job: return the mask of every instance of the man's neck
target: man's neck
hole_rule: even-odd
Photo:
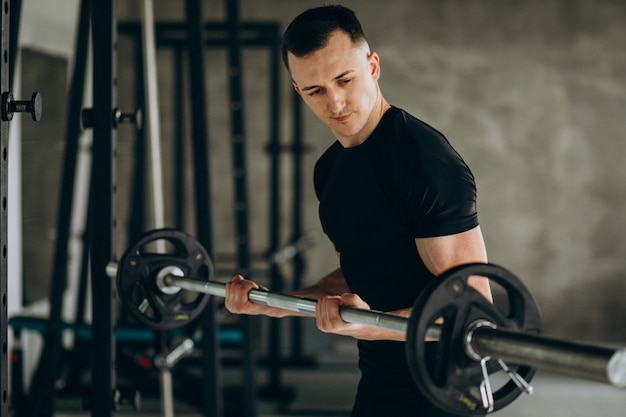
[[[336,138],[344,148],[348,148],[357,146],[365,142],[376,128],[384,115],[391,107],[387,101],[381,95],[375,106],[373,108],[367,122],[357,136],[343,137],[336,135]]]

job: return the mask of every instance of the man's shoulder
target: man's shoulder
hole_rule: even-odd
[[[397,133],[402,133],[404,137],[422,138],[435,137],[439,139],[446,137],[441,132],[430,124],[401,108],[392,106],[390,112],[389,123],[386,124],[389,129],[395,129]]]

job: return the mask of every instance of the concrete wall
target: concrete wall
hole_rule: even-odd
[[[388,100],[443,131],[468,162],[477,177],[480,217],[491,261],[505,266],[524,279],[538,299],[549,334],[626,343],[626,327],[622,325],[626,312],[626,214],[626,142],[624,138],[626,99],[626,3],[618,0],[472,0],[388,0],[382,3],[347,0],[342,3],[358,12],[373,49],[382,57],[382,89]],[[256,253],[267,249],[268,221],[268,159],[264,148],[268,141],[267,106],[268,57],[264,51],[250,50],[244,53],[246,99],[245,104],[251,208],[251,239]],[[225,52],[211,51],[206,54],[211,164],[213,187],[215,245],[218,252],[233,252],[232,187]],[[320,230],[311,182],[312,167],[317,157],[334,139],[309,111],[305,112],[305,140],[310,149],[305,158],[305,230]],[[285,27],[299,11],[324,3],[320,1],[241,0],[241,13],[244,20],[278,21]],[[171,53],[160,51],[158,61],[164,146],[170,148],[173,138],[172,106],[183,105],[188,113],[190,104],[170,101],[173,87]],[[337,261],[325,239],[307,253],[307,280],[312,282],[337,265]],[[132,68],[120,65],[120,101],[127,110],[134,105]],[[292,117],[289,102],[291,92],[288,77],[283,73],[282,141],[289,143]],[[289,235],[291,167],[286,159],[282,167],[285,189],[283,204],[285,242]],[[184,18],[183,2],[157,1],[157,19],[175,20]],[[120,18],[139,18],[139,5],[135,0],[118,1]],[[224,19],[223,1],[206,0],[205,19]],[[132,164],[132,142],[123,142],[127,132],[120,132],[121,169]],[[121,64],[130,63],[134,49],[120,39]],[[126,216],[128,190],[120,184],[120,216]],[[193,232],[193,213],[189,213],[186,228]],[[167,175],[167,188],[171,193],[171,176]]]

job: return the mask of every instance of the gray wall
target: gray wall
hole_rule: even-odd
[[[626,302],[626,217],[624,211],[626,203],[626,142],[623,137],[626,97],[626,3],[618,0],[472,0],[388,0],[383,2],[343,1],[358,12],[373,49],[382,57],[382,89],[388,100],[440,129],[465,158],[476,175],[479,192],[479,213],[491,261],[505,266],[524,279],[534,293],[543,312],[547,333],[570,337],[626,342]],[[268,221],[267,198],[268,157],[263,149],[269,138],[267,119],[267,54],[261,50],[244,52],[249,187],[251,202],[252,249],[260,253],[267,248]],[[233,252],[232,189],[227,86],[225,53],[213,51],[206,53],[209,109],[207,120],[210,131],[216,251]],[[320,231],[311,183],[311,171],[316,158],[333,140],[327,129],[306,110],[305,139],[310,149],[305,158],[305,230]],[[241,0],[242,19],[278,21],[284,26],[298,13],[323,1]],[[158,64],[164,146],[171,147],[173,135],[171,92],[173,87],[171,56],[160,51]],[[325,238],[307,253],[307,280],[312,282],[338,264]],[[132,70],[122,65],[132,59],[132,48],[120,40],[120,79],[120,101],[126,109],[134,107]],[[290,83],[283,73],[282,141],[289,142],[292,117],[289,104]],[[287,159],[283,165],[284,186],[284,242],[289,236],[291,168]],[[183,2],[157,1],[157,19],[183,19]],[[128,169],[132,160],[132,142],[123,142],[128,132],[120,131],[120,169]],[[223,1],[205,1],[205,19],[224,19]],[[139,18],[138,1],[119,1],[120,18]],[[120,217],[126,216],[128,191],[120,176]],[[193,215],[189,214],[185,228],[193,232]]]

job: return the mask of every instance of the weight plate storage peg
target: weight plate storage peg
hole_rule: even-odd
[[[199,280],[212,281],[214,273],[212,262],[204,247],[194,238],[180,231],[172,229],[158,229],[147,233],[135,244],[126,250],[118,263],[116,273],[116,289],[122,303],[136,320],[153,328],[172,329],[185,325],[200,315],[209,300],[210,294],[189,291],[175,286],[169,286],[164,283],[166,275],[192,276]],[[165,248],[159,248],[160,243]]]
[[[26,112],[30,113],[33,121],[40,121],[42,117],[42,99],[41,94],[37,92],[33,92],[30,100],[14,100],[13,96],[11,92],[3,92],[0,98],[0,102],[1,116],[3,121],[12,121],[14,113]]]
[[[471,349],[471,330],[483,326],[501,329],[512,329],[536,334],[541,331],[541,316],[534,298],[518,278],[502,267],[492,264],[472,264],[454,268],[431,282],[416,300],[407,329],[407,358],[412,375],[419,389],[438,407],[456,415],[482,415],[497,411],[510,403],[525,391],[529,394],[533,389],[528,385],[536,370],[529,366],[508,365],[501,361],[487,356],[482,357]],[[493,304],[467,283],[471,276],[480,276],[489,278],[493,293]],[[441,332],[438,343],[427,341],[427,330],[436,323],[441,325]],[[436,355],[434,359],[426,354],[428,344],[436,347]]]

